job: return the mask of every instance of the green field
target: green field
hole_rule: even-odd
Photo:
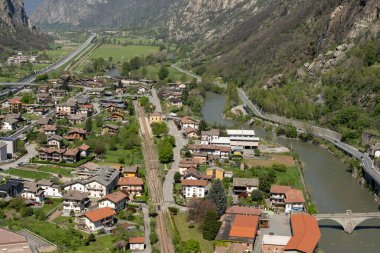
[[[104,157],[103,163],[106,164],[116,164],[121,163],[120,159],[124,159],[124,164],[138,164],[142,163],[143,158],[142,157],[141,151],[139,149],[131,150],[123,150],[120,146],[119,149],[114,151],[109,149],[105,152]]]
[[[58,174],[59,174],[66,177],[70,177],[72,176],[71,172],[75,171],[74,170],[69,168],[53,167],[49,166],[42,166],[36,169],[38,170],[38,171],[51,173]]]
[[[124,61],[130,60],[132,58],[136,56],[146,56],[153,53],[157,53],[159,50],[159,48],[155,46],[137,46],[131,45],[125,46],[109,44],[104,44],[95,50],[92,54],[90,58],[95,59],[101,57],[107,59],[112,56],[113,62]]]
[[[75,47],[73,46],[62,46],[64,47],[54,50],[47,50],[41,51],[41,53],[44,52],[49,56],[50,61],[52,61],[53,62],[58,60],[65,56],[75,49]]]
[[[158,64],[154,65],[150,65],[146,66],[147,72],[147,78],[149,79],[153,79],[158,80],[158,73],[161,66],[159,65],[161,64]],[[183,73],[174,68],[170,67],[168,67],[169,73],[169,77],[167,78],[171,79],[172,82],[180,81],[183,75]],[[187,80],[191,80],[192,78],[187,76]]]
[[[50,201],[52,201],[52,204],[48,204],[44,203],[43,207],[41,208],[42,210],[46,215],[60,204],[62,203],[62,199],[54,198],[49,198]]]
[[[187,214],[185,213],[178,213],[178,215],[173,215],[174,220],[178,229],[178,231],[183,242],[192,239],[197,241],[201,244],[200,245],[202,252],[210,253],[214,252],[213,245],[213,241],[208,241],[204,239],[203,240],[202,233],[196,227],[192,228],[189,228],[187,220]]]
[[[11,170],[4,171],[4,173],[15,176],[25,178],[40,180],[41,179],[50,179],[52,176],[52,174],[44,172],[39,172],[27,170],[19,169],[9,169]]]

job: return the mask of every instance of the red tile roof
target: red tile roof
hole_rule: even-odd
[[[303,214],[292,214],[290,219],[292,228],[293,236],[288,243],[285,248],[285,250],[296,250],[300,252],[308,253],[312,253],[316,247],[321,236],[320,230],[317,221],[315,217],[307,214],[301,213]]]
[[[184,124],[198,124],[198,121],[197,121],[192,118],[188,116],[185,116],[181,118],[181,123]]]
[[[97,209],[98,210],[88,212],[84,214],[90,221],[95,222],[101,220],[105,218],[107,218],[116,214],[116,212],[110,208],[108,207],[103,207],[105,208]]]
[[[66,149],[49,148],[47,148],[41,147],[38,151],[44,153],[58,153],[62,154],[66,152]]]
[[[104,200],[108,200],[116,204],[117,203],[126,198],[127,198],[127,195],[122,192],[118,191],[120,192],[114,192],[110,194],[107,195],[99,200],[100,201]]]
[[[87,134],[87,131],[85,129],[79,128],[75,128],[77,129],[73,129],[68,132],[68,134],[76,133],[83,134]]]
[[[259,221],[259,217],[258,216],[254,216],[236,215],[234,218],[229,235],[231,237],[252,238],[256,236],[257,229]]]
[[[64,152],[64,156],[76,156],[78,154],[79,150],[78,148],[73,148],[75,149],[67,149],[65,153]]]
[[[276,185],[272,185],[270,191],[270,193],[275,194],[284,194],[290,190],[292,188],[288,186]]]
[[[129,237],[129,243],[132,244],[144,244],[145,240],[144,241],[144,237]]]
[[[19,97],[15,97],[8,100],[8,102],[12,104],[19,104],[22,102],[20,100],[22,99]]]
[[[226,214],[235,214],[246,215],[251,216],[249,215],[259,216],[262,214],[262,210],[260,209],[248,207],[240,206],[231,206],[226,210]]]
[[[203,180],[193,180],[185,179],[181,181],[182,186],[207,186],[207,181]]]
[[[159,112],[154,112],[150,115],[153,116],[160,116],[163,115]]]
[[[143,180],[141,178],[133,177],[121,177],[119,180],[118,185],[121,186],[130,186],[128,185],[137,186],[142,186],[143,184]]]
[[[79,149],[85,151],[89,150],[90,148],[91,147],[85,144],[84,144],[80,146]]]
[[[286,191],[284,202],[287,203],[304,203],[305,201],[303,195],[303,193],[299,190],[294,189],[290,189],[287,193]]]
[[[57,129],[58,128],[54,125],[45,125],[40,128],[44,131],[56,131]]]

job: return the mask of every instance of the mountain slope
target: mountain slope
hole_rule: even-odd
[[[169,6],[179,0],[83,0],[79,1],[75,0],[45,0],[42,4],[36,11],[32,17],[33,21],[41,25],[52,26],[91,27],[91,28],[98,27],[140,26],[151,25],[156,25],[159,21],[167,18]]]
[[[46,36],[37,31],[32,25],[29,20],[25,12],[22,0],[0,0],[0,57],[4,57],[13,50],[29,50],[35,48],[41,48],[47,46],[47,41]]]

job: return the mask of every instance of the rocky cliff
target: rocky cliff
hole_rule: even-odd
[[[92,27],[108,27],[131,26],[141,26],[150,25],[155,26],[158,22],[167,18],[169,8],[177,0],[83,0],[79,1],[75,0],[45,0],[42,4],[36,11],[32,17],[33,21],[41,25],[50,26]]]
[[[44,47],[47,46],[47,40],[45,36],[35,29],[29,20],[24,9],[24,4],[23,0],[0,0],[0,57],[4,57],[13,50],[20,50]]]

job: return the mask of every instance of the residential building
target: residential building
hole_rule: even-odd
[[[19,137],[2,137],[1,139],[0,137],[0,142],[2,142],[6,144],[7,154],[8,157],[12,157],[16,154],[17,150],[17,142],[19,139]]]
[[[231,147],[231,141],[229,137],[220,137],[217,139],[211,140],[209,143],[210,145],[223,146]]]
[[[285,247],[285,252],[293,253],[314,253],[316,250],[319,241],[321,237],[321,234],[317,220],[314,216],[309,215],[305,213],[299,213],[297,214],[291,214],[290,219],[291,228],[292,232],[292,236],[291,238]]]
[[[83,179],[75,181],[72,181],[64,185],[64,190],[77,190],[83,192],[88,192],[90,198],[101,198],[111,193],[113,189],[115,189],[117,185],[120,173],[119,170],[111,168],[106,167],[102,167],[94,173],[94,176],[92,176],[87,179]]]
[[[201,144],[204,145],[209,145],[210,143],[211,142],[218,139],[220,134],[220,130],[218,129],[212,129],[208,131],[201,131]]]
[[[115,125],[107,124],[103,126],[102,131],[102,135],[110,134],[111,135],[116,135],[118,133],[119,129],[119,127]]]
[[[372,145],[371,145],[369,154],[370,154],[371,157],[375,158],[379,158],[380,156],[380,142],[378,142],[376,143]]]
[[[125,118],[123,113],[119,112],[113,112],[110,117],[109,117],[111,121],[115,121],[119,122],[124,121]]]
[[[169,100],[171,104],[172,108],[173,107],[181,108],[183,106],[182,99],[173,97],[174,98],[170,98]]]
[[[13,112],[14,113],[19,113],[21,111],[22,105],[21,98],[17,97],[13,98],[12,98],[8,100],[9,104],[9,111]]]
[[[78,147],[78,148],[80,152],[80,157],[88,157],[91,153],[90,148],[91,147],[85,144],[82,145]]]
[[[189,116],[185,116],[183,117],[182,117],[180,121],[182,129],[185,130],[188,128],[199,129],[199,121],[198,121],[194,119]]]
[[[274,185],[272,185],[270,191],[270,202],[272,207],[276,207],[285,208],[285,213],[296,212],[301,212],[305,210],[305,202],[302,191],[295,189],[292,188],[288,186]]]
[[[79,148],[75,148],[71,149],[67,149],[63,155],[63,160],[67,163],[75,163],[79,161],[80,159],[80,152]]]
[[[41,204],[45,201],[44,191],[40,185],[39,187],[36,183],[32,182],[25,182],[23,191],[21,195],[24,198],[32,201],[36,204],[40,205]]]
[[[47,138],[47,145],[52,148],[54,148],[61,149],[62,147],[62,143],[63,137],[62,137],[58,135],[54,135]]]
[[[121,177],[119,180],[118,185],[120,190],[124,192],[128,193],[128,194],[130,198],[134,198],[136,196],[141,196],[144,190],[144,184],[142,179],[141,178],[133,177]]]
[[[203,165],[207,163],[208,159],[208,154],[204,153],[200,153],[194,152],[192,154],[193,158],[192,156],[193,161],[198,163],[199,164]]]
[[[241,194],[247,194],[249,195],[253,192],[251,191],[258,190],[259,188],[259,179],[257,178],[233,178],[233,190],[234,194],[238,195]]]
[[[63,155],[66,151],[66,149],[50,148],[46,148],[42,147],[38,149],[39,153],[39,160],[45,161],[56,162],[61,162],[63,159]]]
[[[70,212],[73,211],[76,213],[80,213],[86,211],[87,209],[90,205],[90,201],[87,193],[82,192],[75,190],[71,191],[71,190],[66,192],[63,196],[63,213],[66,215],[70,215]]]
[[[207,184],[208,184],[206,180],[197,180],[185,179],[181,181],[182,189],[182,193],[184,197],[188,199],[191,198],[203,198],[205,197],[206,189]]]
[[[70,124],[75,125],[83,123],[86,119],[86,115],[82,114],[74,114],[76,115],[71,114],[73,115],[68,115],[67,118]]]
[[[226,146],[205,145],[190,144],[189,143],[188,148],[191,154],[198,153],[196,154],[203,153],[209,155],[213,155],[218,158],[227,159],[228,159],[231,152],[231,148]]]
[[[127,197],[127,195],[122,192],[118,191],[119,192],[114,192],[107,195],[99,200],[98,199],[99,208],[108,207],[109,207],[115,211],[117,213],[125,209]]]
[[[17,119],[9,118],[5,120],[2,123],[2,130],[7,131],[12,131],[17,129],[18,120]]]
[[[150,123],[161,123],[163,120],[162,114],[159,112],[152,112],[154,113],[150,114],[149,119],[150,119]]]
[[[198,169],[198,162],[193,159],[189,158],[183,158],[179,163],[179,173],[182,175],[184,175],[188,169],[192,168],[197,169]]]
[[[15,180],[10,179],[8,182],[0,185],[0,199],[3,198],[13,198],[22,193],[23,189],[23,184],[21,181]]]
[[[83,217],[79,218],[78,227],[87,230],[91,232],[95,232],[99,230],[104,229],[111,227],[115,224],[115,220],[114,217],[117,213],[115,211],[108,207],[104,207],[104,208],[99,209],[85,213]]]
[[[69,100],[64,103],[60,104],[56,106],[56,113],[58,114],[62,114],[69,115],[76,114],[77,108],[78,108],[77,103],[78,102],[71,100]]]
[[[252,149],[257,148],[259,144],[259,137],[255,137],[255,131],[253,130],[227,130],[227,134],[230,139],[231,143],[231,148],[234,150],[239,149],[237,150]]]
[[[44,196],[54,198],[62,198],[63,194],[62,193],[61,188],[59,185],[55,184],[50,180],[40,180],[35,182],[37,186],[42,188],[44,192]]]
[[[187,128],[184,132],[184,136],[188,138],[197,139],[199,138],[198,130],[193,128]]]
[[[7,144],[3,142],[0,142],[0,162],[6,161],[7,159]]]
[[[101,166],[92,162],[89,162],[82,165],[77,168],[76,173],[79,176],[92,176],[96,173],[101,169]]]
[[[135,166],[130,166],[122,169],[122,173],[124,177],[138,177],[139,175],[138,176],[139,169],[139,165],[133,165]]]
[[[225,170],[221,168],[217,167],[212,167],[207,169],[206,170],[206,175],[208,175],[212,177],[213,179],[217,179],[222,180],[224,179],[224,176]]]
[[[145,242],[144,237],[129,237],[128,241],[129,245],[129,249],[133,251],[143,251],[145,248]]]
[[[262,228],[268,228],[269,226],[269,214],[265,212],[264,213],[262,209],[255,208],[253,207],[241,206],[237,206],[235,205],[228,208],[227,209],[225,213],[227,215],[240,215],[251,216],[255,216],[259,217],[259,227]]]
[[[70,141],[77,140],[83,141],[85,138],[87,134],[87,131],[84,129],[80,128],[76,128],[69,131],[67,136],[63,137],[66,139]]]
[[[274,252],[279,253],[283,253],[285,252],[285,248],[291,238],[290,236],[270,235],[263,235],[261,250],[262,253],[272,253]]]
[[[242,252],[253,252],[254,244],[256,239],[257,233],[259,226],[259,216],[254,216],[242,215],[236,214],[238,215],[226,215],[220,228],[215,241],[227,241],[233,243],[239,243],[243,250]]]
[[[56,135],[57,129],[58,128],[54,125],[44,125],[40,128],[40,132],[41,132],[49,136]]]
[[[204,174],[197,170],[193,168],[188,168],[186,172],[182,177],[185,181],[185,179],[190,180],[203,180],[210,181],[212,180],[212,176],[211,176]]]
[[[25,236],[18,234],[2,228],[0,228],[0,252],[9,253],[13,252],[16,253],[31,253],[33,252]]]

